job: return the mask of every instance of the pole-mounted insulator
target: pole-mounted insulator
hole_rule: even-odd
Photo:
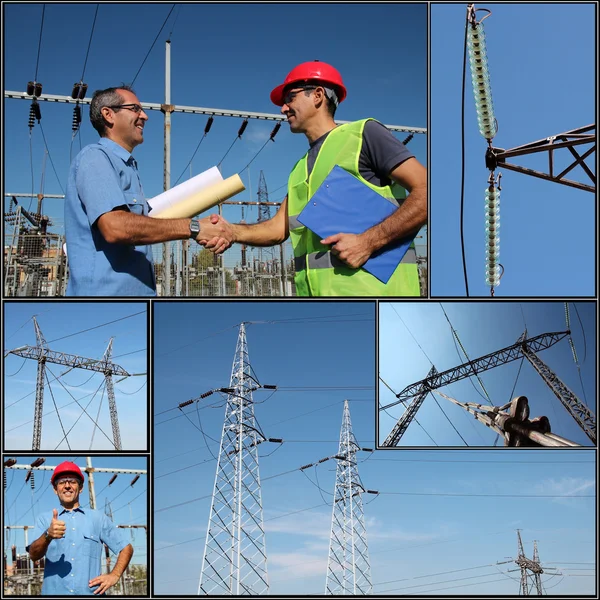
[[[299,468],[301,469],[298,470],[302,470],[301,471],[311,467],[315,465],[311,463],[306,465],[305,465]]]
[[[320,464],[329,460],[332,457],[325,457],[327,458],[320,459],[317,464]]]
[[[110,480],[108,486],[112,485],[112,484],[116,479],[118,475],[119,474],[114,474],[112,478]]]
[[[134,479],[132,481],[130,485],[133,486],[137,481],[140,477],[139,473],[138,475],[136,475]]]
[[[220,392],[229,394],[233,394],[235,393],[235,389],[233,388],[220,388]]]
[[[182,408],[193,403],[195,401],[192,399],[189,400],[179,404],[178,408]]]
[[[35,478],[34,473],[35,472],[31,471],[31,489],[34,490],[35,488]]]
[[[72,126],[72,131],[75,132],[79,129],[79,126],[82,120],[81,113],[81,107],[77,104],[74,108]]]
[[[277,438],[268,438],[269,443],[270,442],[279,443],[283,443],[283,439]]]
[[[406,145],[413,139],[414,135],[413,133],[410,133],[402,142],[403,145]]]
[[[366,493],[373,494],[377,494],[375,495],[379,494],[379,492],[375,490],[366,490]]]
[[[27,85],[27,94],[31,96],[37,97],[41,96],[42,92],[42,84],[38,82],[33,81],[29,81]]]
[[[209,132],[214,120],[214,116],[210,116],[206,124],[204,131],[204,135],[205,135]]]
[[[374,450],[370,448],[361,448],[362,451],[369,452],[373,452]]]
[[[4,470],[3,473],[3,486],[6,491],[7,485],[7,477],[6,470]]]
[[[200,398],[205,398],[213,394],[214,392],[215,391],[211,390],[200,395]]]
[[[238,136],[240,139],[245,130],[248,124],[248,119],[245,119],[240,128],[238,132]]]
[[[281,122],[278,122],[273,129],[270,135],[270,139],[274,142],[274,138],[278,132],[281,127]]]
[[[87,84],[81,81],[74,84],[71,95],[72,99],[79,99],[81,100],[85,98],[85,94],[87,90],[88,86]]]
[[[275,390],[277,389],[277,386],[275,385],[271,385],[265,384],[262,386],[264,389]]]

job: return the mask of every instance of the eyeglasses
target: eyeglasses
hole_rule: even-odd
[[[123,105],[108,106],[106,107],[111,109],[116,110],[123,108],[130,110],[137,114],[138,114],[144,109],[138,104],[121,104]]]
[[[307,86],[298,90],[292,91],[288,91],[283,97],[283,103],[289,105],[290,102],[292,102],[296,95],[302,92],[316,89],[317,86]]]
[[[62,478],[64,479],[57,480],[56,484],[59,485],[64,485],[68,483],[72,485],[78,484],[80,483],[78,479],[74,478]]]

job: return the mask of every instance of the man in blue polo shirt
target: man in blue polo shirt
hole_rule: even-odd
[[[38,518],[36,527],[44,533],[27,548],[31,560],[36,561],[45,556],[44,580],[42,587],[42,595],[100,595],[116,584],[127,567],[133,554],[133,548],[127,541],[123,531],[117,528],[108,517],[99,511],[80,508],[79,497],[84,481],[83,474],[77,465],[66,460],[55,468],[51,480],[54,490],[60,501],[61,509],[53,509],[52,514],[41,514]],[[109,574],[101,574],[101,556],[104,543],[118,556],[114,567]]]
[[[98,143],[88,145],[80,152],[72,163],[68,179],[65,201],[65,226],[69,273],[67,296],[155,296],[156,291],[151,244],[183,239],[194,239],[198,242],[212,238],[216,233],[208,219],[155,219],[148,217],[148,209],[136,162],[131,153],[136,146],[142,143],[144,126],[148,118],[131,88],[124,85],[119,87],[96,91],[90,105],[90,121],[101,137]]]

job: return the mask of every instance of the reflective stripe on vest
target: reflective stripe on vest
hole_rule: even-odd
[[[303,226],[298,219],[298,215],[293,215],[295,216],[289,216],[288,218],[289,228],[290,230],[298,228]]]
[[[309,269],[321,269],[341,267],[347,267],[347,265],[337,256],[331,252],[319,252],[317,253],[312,253],[308,255],[308,265]],[[416,252],[414,248],[409,248],[406,253],[401,262],[401,264],[416,264]],[[297,272],[305,269],[307,265],[307,255],[296,257],[294,257],[294,265]]]

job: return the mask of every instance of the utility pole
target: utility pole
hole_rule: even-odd
[[[38,324],[35,315],[33,320],[37,343],[36,347],[28,346],[19,347],[7,353],[26,358],[38,360],[38,367],[37,371],[32,450],[40,450],[42,429],[43,402],[45,371],[46,363],[53,363],[66,366],[104,373],[109,400],[109,405],[113,435],[113,444],[117,450],[121,450],[121,444],[112,377],[113,373],[124,377],[131,376],[126,370],[110,361],[113,338],[111,338],[107,349],[102,360],[86,358],[76,355],[50,350]],[[90,419],[95,420],[83,409]]]
[[[338,452],[330,540],[325,595],[372,595],[372,585],[362,498],[362,494],[367,491],[362,484],[357,467],[356,454],[360,449],[352,430],[348,401],[345,400]]]
[[[253,390],[257,389],[248,357],[245,324],[241,322],[230,380],[230,387],[224,389],[228,394],[206,539],[198,591],[198,595],[268,595],[269,587],[259,468],[258,445],[267,439],[258,429],[254,414]]]
[[[167,40],[165,47],[165,103],[159,106],[164,115],[164,159],[163,188],[165,192],[170,188],[170,173],[171,169],[170,160],[171,117],[171,112],[173,112],[173,108],[170,103],[170,40]],[[162,290],[162,295],[167,296],[171,296],[171,242],[163,242],[163,267]]]

